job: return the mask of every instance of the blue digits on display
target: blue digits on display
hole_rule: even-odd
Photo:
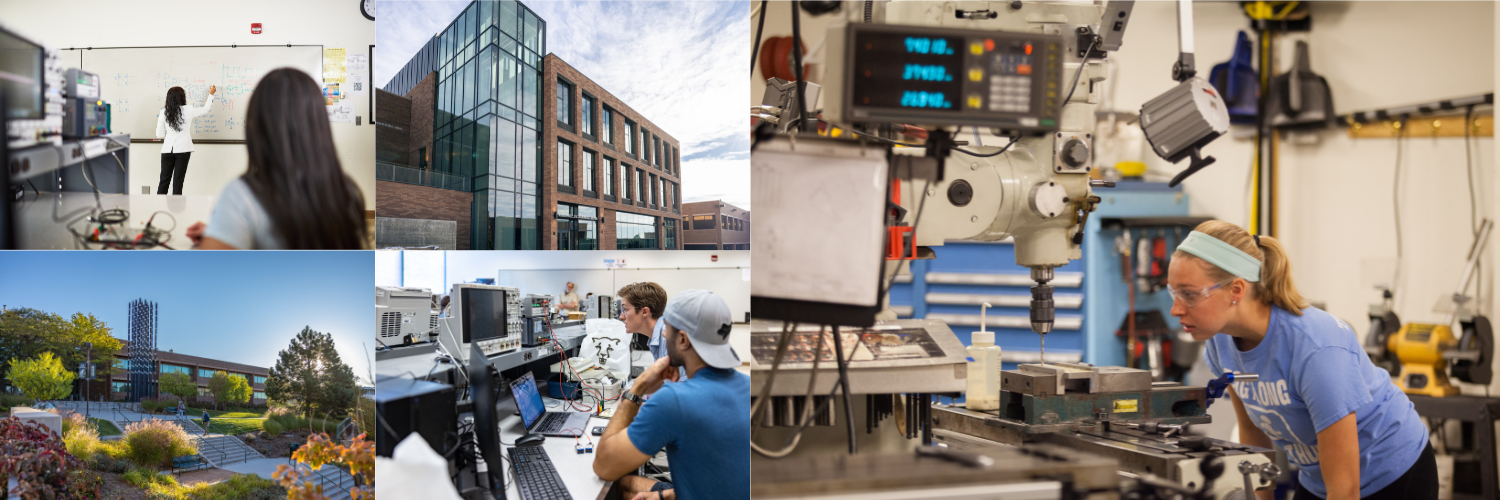
[[[954,54],[952,47],[949,47],[946,39],[937,38],[907,37],[905,40],[905,45],[908,53],[940,55],[950,55]]]
[[[938,82],[953,81],[953,77],[946,72],[946,67],[939,65],[906,64],[903,79],[908,80],[934,81]]]
[[[952,108],[951,102],[947,101],[943,92],[904,91],[901,101],[901,106],[905,107],[924,108]]]

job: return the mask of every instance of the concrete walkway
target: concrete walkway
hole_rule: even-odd
[[[254,459],[244,462],[229,464],[219,467],[222,469],[242,474],[254,474],[269,480],[277,469],[277,465],[286,465],[290,462],[285,458],[265,458],[261,459]]]

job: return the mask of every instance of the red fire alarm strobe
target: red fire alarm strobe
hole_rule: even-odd
[[[716,255],[711,255],[711,262],[717,262],[718,258],[718,256]]]
[[[257,35],[262,33],[262,23],[252,23],[251,28],[251,33]]]

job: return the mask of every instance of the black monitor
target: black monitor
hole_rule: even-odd
[[[497,405],[497,385],[492,379],[492,366],[483,352],[477,345],[472,345],[467,371],[472,394],[474,426],[479,449],[487,466],[490,488],[497,498],[502,500],[506,499],[504,478],[505,463],[502,458],[500,446]]]
[[[465,287],[460,289],[460,304],[462,327],[462,343],[472,343],[495,338],[504,338],[507,334],[507,319],[505,290]]]
[[[0,94],[5,94],[11,106],[5,110],[6,117],[13,119],[41,119],[45,117],[44,102],[44,51],[43,47],[4,29],[0,29]]]

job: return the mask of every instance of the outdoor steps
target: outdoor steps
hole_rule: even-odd
[[[265,458],[264,456],[235,437],[221,434],[210,434],[206,436],[199,434],[194,436],[196,439],[200,455],[216,466],[233,463]]]
[[[338,500],[351,498],[347,491],[356,484],[352,476],[330,464],[320,469],[305,480],[318,482],[322,484],[324,495],[331,499]],[[305,472],[311,470],[304,464],[298,464],[299,469]]]

